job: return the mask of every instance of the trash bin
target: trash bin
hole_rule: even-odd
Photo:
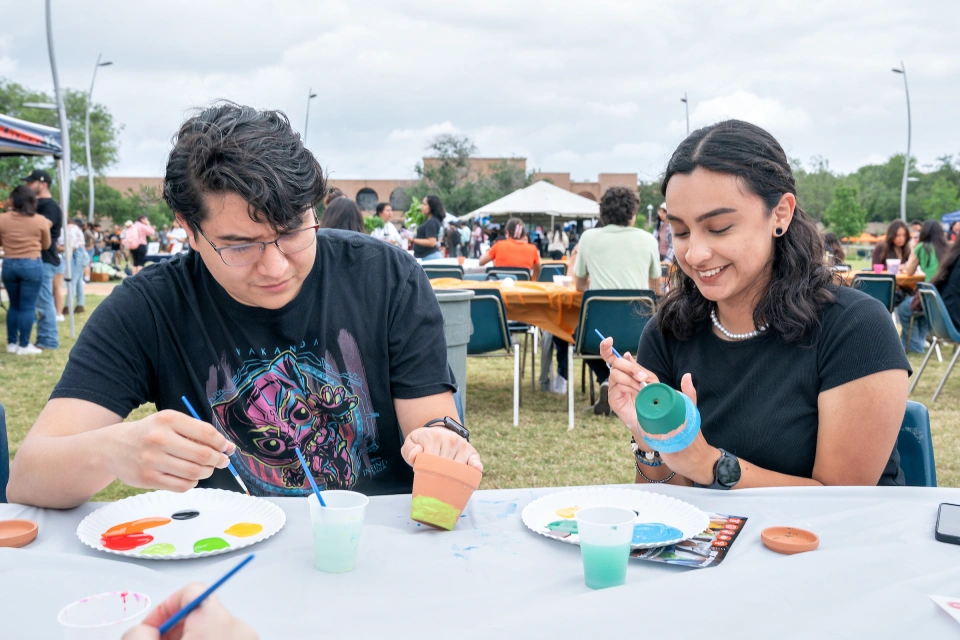
[[[454,374],[460,394],[462,405],[465,409],[466,401],[466,372],[467,346],[473,331],[470,310],[470,301],[474,296],[474,292],[470,290],[435,290],[444,320],[444,330],[447,351],[448,363]]]

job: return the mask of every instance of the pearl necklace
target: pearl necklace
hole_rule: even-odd
[[[710,316],[713,324],[724,336],[733,341],[741,341],[751,339],[758,336],[767,330],[768,325],[765,325],[748,333],[736,334],[730,332],[718,321],[715,309],[710,311]]]

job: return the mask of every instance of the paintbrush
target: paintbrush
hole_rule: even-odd
[[[611,345],[611,348],[614,354],[617,358],[622,358],[621,354]],[[595,329],[595,333],[602,339],[600,340],[605,340],[606,338],[598,331],[600,330]]]
[[[254,558],[255,554],[250,554],[236,566],[227,573],[200,595],[189,603],[161,625],[158,630],[160,638],[170,631],[195,609],[214,591],[218,588]]]
[[[306,476],[319,502],[320,506],[327,507],[321,495],[320,491],[302,454],[299,447],[295,447],[295,452],[302,466]]]
[[[238,483],[247,495],[251,495],[249,491],[243,482],[238,472],[228,457],[228,468]],[[182,396],[182,401],[190,413],[196,420],[202,420],[186,397],[187,396]]]

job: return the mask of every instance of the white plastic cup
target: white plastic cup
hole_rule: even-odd
[[[326,507],[321,507],[314,493],[308,496],[314,543],[314,565],[317,570],[328,573],[341,573],[351,571],[354,567],[367,505],[370,498],[360,493],[343,490],[321,491]]]
[[[118,591],[89,596],[69,604],[59,612],[57,619],[63,629],[65,640],[119,640],[126,631],[140,623],[146,616],[150,609],[151,600],[146,594],[126,591]]]
[[[575,517],[577,523],[586,585],[593,589],[601,589],[625,584],[626,572],[637,515],[633,510],[617,507],[592,507],[582,509],[576,512]]]
[[[897,259],[888,259],[886,261],[887,271],[893,275],[897,275],[898,273],[901,262],[901,260]]]

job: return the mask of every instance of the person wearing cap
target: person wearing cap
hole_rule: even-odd
[[[133,262],[132,272],[135,276],[143,267],[146,259],[148,237],[155,236],[157,232],[154,227],[150,225],[146,215],[141,215],[135,222],[131,223],[128,220],[124,241],[125,248],[129,250],[132,262]]]
[[[653,234],[657,242],[661,262],[672,262],[674,258],[673,235],[671,228],[667,221],[667,213],[666,204],[664,201],[659,207],[657,211],[657,218]]]
[[[60,306],[62,306],[62,297],[63,275],[65,266],[57,250],[56,241],[40,253],[43,266],[43,277],[37,303],[38,316],[36,346],[41,349],[57,349],[59,345],[59,334],[57,324]],[[37,169],[24,178],[24,182],[34,193],[37,198],[36,212],[48,219],[51,223],[50,233],[53,239],[59,238],[62,230],[63,214],[59,205],[52,197],[49,188],[52,181],[49,173],[43,170]]]

